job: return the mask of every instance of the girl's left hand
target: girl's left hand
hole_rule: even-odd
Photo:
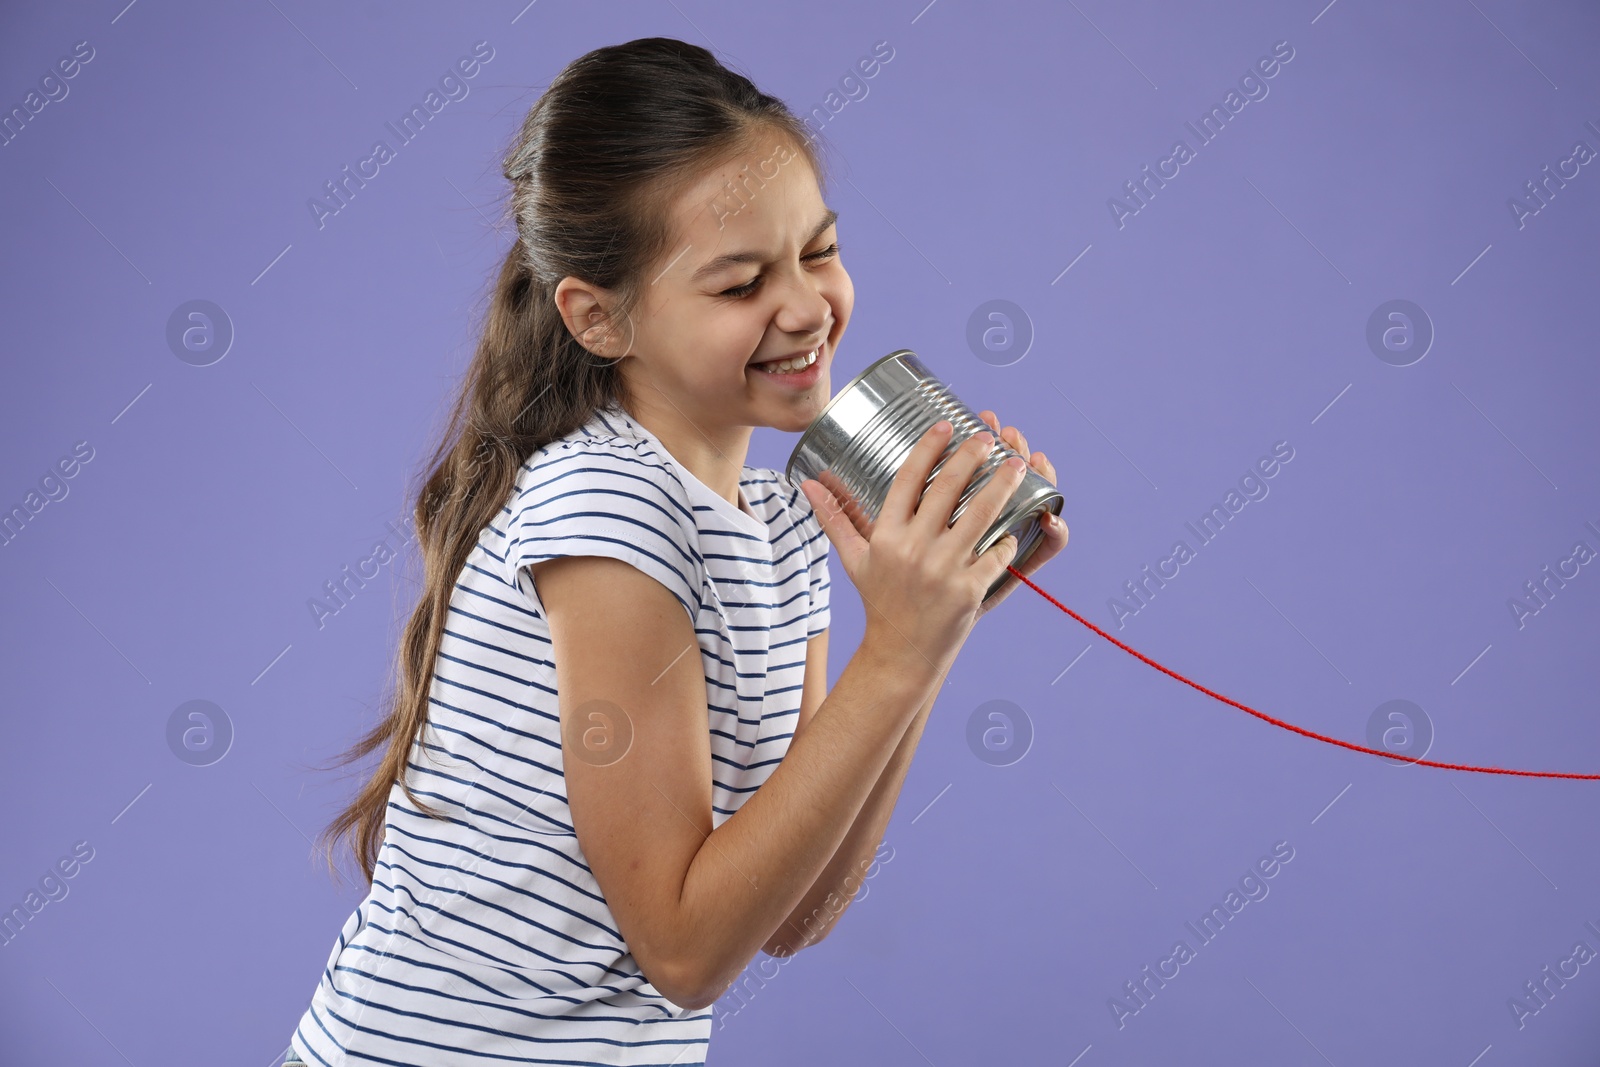
[[[979,413],[981,419],[988,424],[996,437],[1022,456],[1028,464],[1028,469],[1045,478],[1053,485],[1057,484],[1056,470],[1042,452],[1031,452],[1022,433],[1014,426],[1001,427],[996,414],[988,409]],[[1068,540],[1068,527],[1062,519],[1047,512],[1041,524],[1043,540],[1024,564],[1017,571],[1029,577],[1064,548]],[[1007,598],[1013,590],[1022,584],[1015,576],[1008,573],[1005,583],[980,609],[978,615],[979,619]]]

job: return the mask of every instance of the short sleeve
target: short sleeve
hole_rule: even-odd
[[[828,628],[831,620],[829,559],[830,545],[810,502],[803,492],[796,489],[793,507],[798,516],[797,529],[804,544],[808,561],[810,598],[810,606],[807,630],[808,639],[816,636]]]
[[[698,548],[697,528],[686,489],[677,475],[654,454],[617,440],[563,443],[534,454],[519,476],[518,486],[506,508],[505,577],[543,612],[526,565],[565,556],[600,556],[622,560],[658,581],[682,604],[693,625],[702,604],[705,565]]]

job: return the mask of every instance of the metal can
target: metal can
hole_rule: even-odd
[[[918,440],[940,419],[951,421],[952,437],[929,475],[929,484],[968,437],[992,430],[924,365],[911,349],[899,349],[877,360],[844,386],[803,433],[788,461],[786,475],[795,487],[808,477],[827,485],[863,536],[869,536],[894,478]],[[1041,521],[1047,511],[1059,516],[1065,499],[1055,486],[1029,466],[1009,501],[975,545],[975,554],[981,554],[1009,532],[1018,538],[1018,551],[1011,565],[1019,569],[1043,540]],[[1019,454],[996,436],[995,446],[959,498],[949,521],[952,526],[1005,460]],[[1011,576],[1004,572],[984,595],[987,602]]]

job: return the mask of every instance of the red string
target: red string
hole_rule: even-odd
[[[1600,774],[1586,774],[1533,771],[1455,764],[1409,758],[1390,752],[1351,743],[1311,731],[1280,720],[1216,692],[1151,659],[1100,628],[1058,601],[1048,593],[1012,567],[1008,566],[1008,571],[1074,619],[1103,638],[1150,666],[1186,684],[1215,699],[1289,731],[1334,745],[1407,763],[1452,770],[1535,777],[1600,780]]]

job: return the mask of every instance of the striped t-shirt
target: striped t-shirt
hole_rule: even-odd
[[[646,979],[624,941],[579,845],[567,804],[550,629],[526,565],[564,555],[608,556],[630,563],[668,588],[692,619],[703,665],[713,772],[713,826],[721,826],[761,785],[786,754],[800,709],[807,643],[830,623],[828,543],[806,497],[777,470],[742,467],[739,506],[722,498],[675,460],[658,439],[613,401],[571,434],[532,454],[499,516],[483,530],[455,585],[430,688],[428,723],[413,748],[406,775],[418,797],[449,817],[442,822],[416,810],[397,783],[390,791],[384,836],[370,892],[345,923],[291,1044],[308,1065],[552,1064],[703,1065],[713,1009],[686,1009],[669,1001]]]

